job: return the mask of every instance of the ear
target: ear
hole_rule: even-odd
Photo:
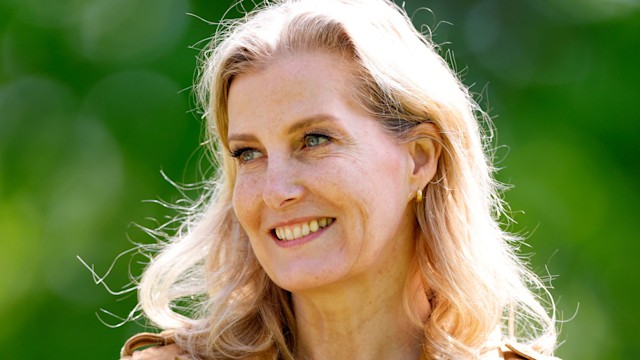
[[[407,144],[410,157],[410,170],[408,174],[409,177],[408,182],[413,192],[419,189],[424,189],[428,183],[432,180],[436,172],[442,147],[442,138],[436,126],[432,123],[423,123],[413,128],[407,136],[410,140]]]

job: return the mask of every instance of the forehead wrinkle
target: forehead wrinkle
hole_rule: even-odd
[[[359,108],[358,104],[353,102],[350,95],[351,92],[348,83],[344,80],[352,74],[351,64],[347,61],[341,58],[336,59],[334,54],[322,52],[305,52],[299,57],[285,57],[277,59],[267,67],[237,76],[231,84],[231,88],[238,84],[238,80],[247,80],[255,75],[272,76],[271,70],[275,67],[281,67],[300,58],[309,56],[314,57],[329,57],[332,63],[331,70],[337,72],[338,81],[329,85],[331,89],[330,93],[340,93],[343,101],[352,106]],[[279,101],[284,103],[275,105],[283,110],[287,108],[293,111],[288,111],[280,112],[280,117],[276,120],[272,120],[278,123],[287,123],[286,117],[302,118],[287,127],[282,128],[282,133],[290,135],[299,132],[304,129],[325,122],[333,123],[340,122],[333,113],[320,111],[316,115],[312,108],[291,108],[291,102],[287,96],[287,100]],[[232,134],[230,131],[232,120],[228,118],[229,123],[227,127],[227,144],[233,141],[259,142],[259,134],[252,134],[250,129],[247,133],[240,133]],[[288,69],[286,73],[288,81],[300,81],[300,78],[307,78],[306,73],[301,68],[295,67],[292,69]],[[278,78],[274,85],[278,84],[284,91],[289,90],[289,86],[284,86],[279,82],[284,79]],[[311,88],[306,91],[315,94],[316,88]],[[313,115],[307,116],[300,112],[305,112],[308,111]],[[271,123],[269,127],[273,128],[275,124]],[[317,100],[317,95],[312,97]],[[249,89],[251,93],[251,86]]]

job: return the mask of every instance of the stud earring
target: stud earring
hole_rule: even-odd
[[[418,189],[416,192],[416,202],[418,203],[422,202],[423,198],[423,193],[421,189]]]

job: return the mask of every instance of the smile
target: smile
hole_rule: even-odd
[[[324,217],[322,218],[316,219],[303,223],[287,226],[277,227],[273,230],[277,238],[282,241],[288,241],[295,240],[308,235],[319,231],[323,229],[332,224],[335,219],[333,218]]]

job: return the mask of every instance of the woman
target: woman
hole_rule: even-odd
[[[501,206],[478,120],[489,121],[436,51],[433,44],[415,30],[403,10],[384,0],[304,0],[275,2],[249,14],[246,18],[217,33],[205,54],[204,69],[199,88],[208,123],[210,149],[220,164],[208,193],[188,215],[181,230],[150,263],[139,285],[140,304],[146,316],[165,332],[159,335],[141,334],[129,340],[122,352],[123,358],[248,359],[459,359],[546,358],[555,347],[554,321],[526,285],[545,291],[538,278],[525,269],[512,250],[513,239],[496,224]],[[158,345],[132,354],[138,346]]]

